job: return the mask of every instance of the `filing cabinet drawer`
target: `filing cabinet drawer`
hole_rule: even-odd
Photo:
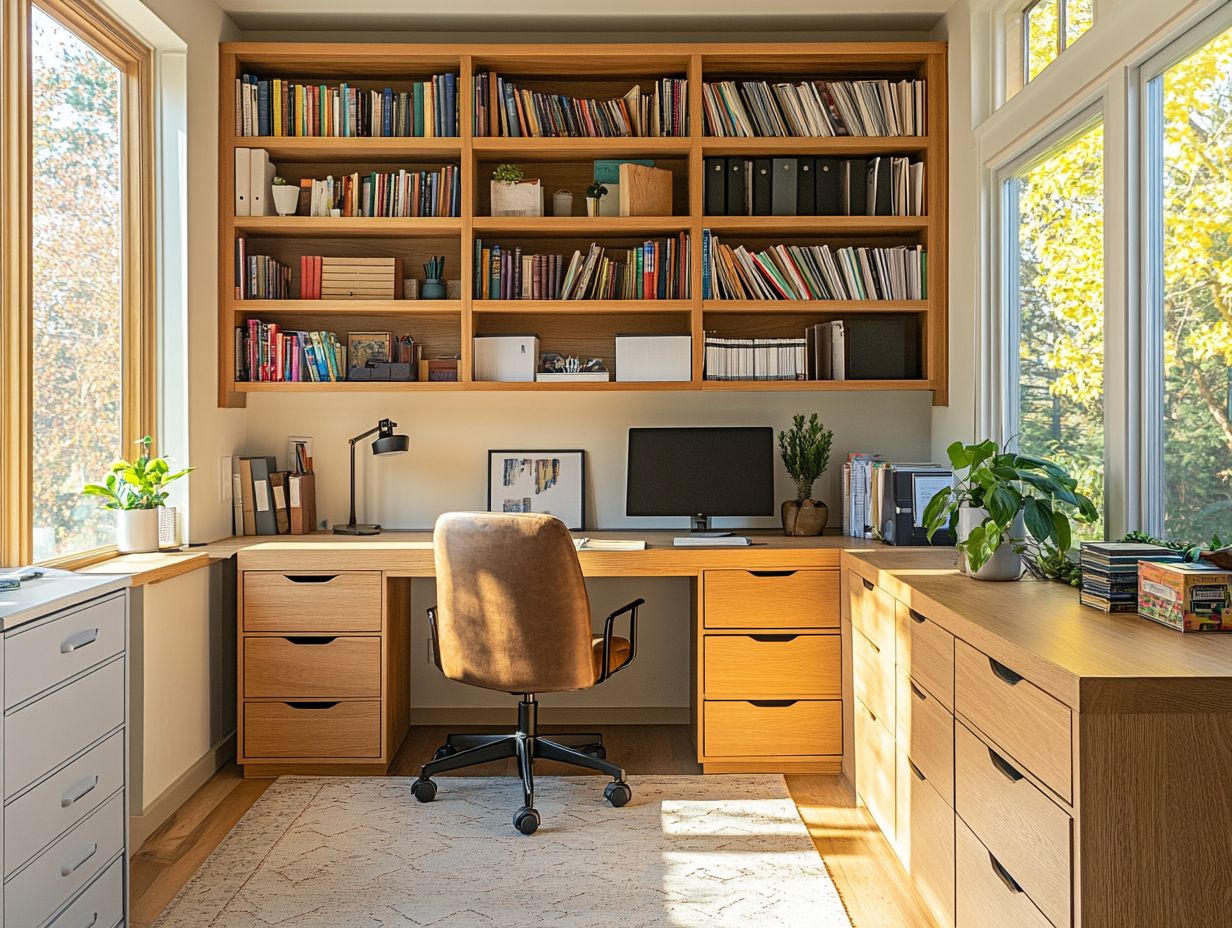
[[[804,756],[837,755],[842,753],[842,703],[837,700],[731,701],[705,701],[703,708],[703,746],[708,757]]]
[[[44,691],[122,651],[125,643],[125,596],[121,594],[61,615],[56,618],[6,636],[4,646],[4,704],[7,709]]]
[[[851,624],[893,659],[896,631],[896,602],[892,596],[856,572],[849,571],[848,586],[850,593]]]
[[[125,717],[125,686],[124,659],[116,659],[84,677],[29,704],[5,719],[4,742],[5,795],[11,796],[46,773],[122,724]]]
[[[954,636],[921,613],[901,603],[896,603],[896,619],[898,630],[897,662],[952,713],[954,703]]]
[[[947,708],[940,703],[937,698],[909,677],[905,669],[900,667],[897,671],[898,687],[896,716],[897,740],[911,761],[947,804],[954,807],[954,719]]]
[[[837,634],[818,635],[785,633],[763,635],[708,635],[704,637],[703,667],[705,694],[708,698],[775,698],[779,697],[837,699],[841,697],[841,637]]]
[[[890,842],[895,841],[895,766],[896,762],[894,737],[857,696],[854,707],[856,790],[878,826]]]
[[[1055,928],[1033,903],[1012,874],[988,850],[958,816],[955,822],[956,896],[956,928],[992,928],[997,925],[1008,928]]]
[[[262,637],[249,636],[244,639],[244,695],[250,698],[379,697],[381,692],[381,637],[324,637],[320,636]]]
[[[118,793],[92,815],[50,847],[6,883],[4,889],[5,924],[16,926],[39,926],[75,893],[90,882],[123,847],[125,806],[123,793]]]
[[[852,631],[853,688],[856,695],[888,730],[893,731],[895,698],[895,669],[892,655],[886,653],[857,629]]]
[[[4,809],[4,871],[7,876],[104,802],[123,785],[125,768],[123,732],[116,733],[11,803]]]
[[[960,640],[956,645],[955,703],[956,712],[969,719],[1000,748],[1007,752],[1066,801],[1072,798],[1071,750],[1072,742],[1070,709],[1007,666],[993,659]]]
[[[1071,898],[1071,818],[1013,766],[960,723],[956,728],[956,810],[984,845],[1004,866],[1054,925],[1067,927],[1070,922]]]
[[[908,871],[917,890],[941,928],[953,928],[955,896],[955,814],[951,805],[913,765],[901,743],[897,748],[896,797],[896,847],[904,868]]]
[[[381,756],[380,701],[339,701],[335,702],[247,702],[244,706],[244,756],[251,758],[376,758]]]
[[[804,569],[800,570],[708,570],[703,572],[704,624],[705,628],[833,628],[839,625],[838,609],[839,579],[837,570]]]
[[[123,914],[124,886],[124,858],[115,861],[78,899],[55,919],[47,928],[111,928],[118,924]]]
[[[247,571],[243,574],[244,610],[244,627],[245,631],[326,632],[380,632],[382,624],[382,598],[380,571],[356,571],[331,574],[286,574],[277,572]]]

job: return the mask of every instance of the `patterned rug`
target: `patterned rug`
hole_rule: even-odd
[[[515,778],[442,777],[436,801],[423,805],[410,797],[410,778],[281,778],[264,793],[161,916],[155,928],[384,928],[388,926],[448,926],[452,928],[652,928],[724,928],[851,928],[838,894],[780,776],[630,776],[633,800],[616,810],[602,798],[602,777],[540,777],[535,792],[543,823],[533,837],[516,834],[510,821],[522,798]]]

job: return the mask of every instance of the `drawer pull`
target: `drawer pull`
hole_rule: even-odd
[[[869,591],[874,591],[874,586],[873,582],[865,578],[861,578],[864,588]]]
[[[988,752],[993,765],[1008,779],[1012,782],[1016,782],[1023,779],[1024,775],[996,752],[992,748],[988,748]]]
[[[286,580],[293,583],[310,584],[322,584],[330,582],[337,579],[337,575],[283,575]]]
[[[98,913],[96,910],[88,920],[81,923],[80,924],[79,928],[94,928],[98,920]]]
[[[860,704],[869,717],[874,721],[879,721],[878,716],[870,709],[862,703]]]
[[[923,624],[927,621],[926,617],[922,615],[912,608],[908,610],[911,620],[919,624]]]
[[[796,704],[799,700],[748,700],[748,704],[763,708],[789,707]]]
[[[62,641],[60,648],[60,654],[68,654],[93,643],[97,640],[100,629],[98,628],[80,630]]]
[[[82,866],[96,854],[98,849],[98,844],[96,842],[80,851],[61,866],[60,871],[62,877],[68,877]]]
[[[990,656],[988,659],[992,672],[999,678],[1011,686],[1016,685],[1023,680],[1022,676]]]
[[[766,643],[776,642],[780,643],[793,641],[800,636],[796,634],[755,634],[747,636],[755,641]]]
[[[922,782],[926,780],[926,777],[914,763],[910,758],[906,758],[912,773],[915,777]]]
[[[922,689],[918,687],[914,681],[909,680],[909,686],[912,694],[922,701],[926,701],[929,697]]]
[[[299,710],[328,710],[334,708],[339,704],[337,700],[330,702],[287,702],[284,704],[291,708]]]
[[[81,780],[62,795],[61,802],[61,807],[66,808],[71,806],[94,790],[98,786],[100,776],[96,775],[92,777],[87,777]]]
[[[327,645],[333,643],[337,638],[337,636],[284,636],[286,641],[295,645]]]
[[[752,570],[747,572],[752,576],[762,578],[780,578],[793,576],[798,571],[794,570]]]
[[[1023,889],[1009,873],[989,851],[989,858],[991,866],[994,872],[1009,890],[1014,893],[1022,893]]]

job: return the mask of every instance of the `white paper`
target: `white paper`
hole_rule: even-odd
[[[272,487],[276,507],[280,509],[286,509],[286,495],[283,486],[276,485]]]
[[[928,504],[937,493],[951,485],[951,474],[914,474],[913,479],[913,505],[914,523],[916,527],[923,527],[923,514]]]
[[[254,493],[256,510],[261,512],[268,511],[270,507],[269,498],[269,485],[267,480],[254,480]]]
[[[293,508],[301,506],[301,497],[300,482],[297,478],[290,481],[290,504]]]

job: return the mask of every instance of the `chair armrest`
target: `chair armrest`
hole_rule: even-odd
[[[437,636],[436,605],[427,609],[427,613],[431,634],[433,653],[433,660],[438,669],[443,671],[441,664],[439,645]]]
[[[604,629],[601,673],[595,685],[603,682],[612,675],[628,666],[634,659],[636,652],[637,610],[646,601],[642,598],[638,598],[607,616]],[[619,616],[629,614],[629,630],[628,639],[630,643],[630,651],[628,659],[614,669],[610,669],[611,644],[615,621]]]

